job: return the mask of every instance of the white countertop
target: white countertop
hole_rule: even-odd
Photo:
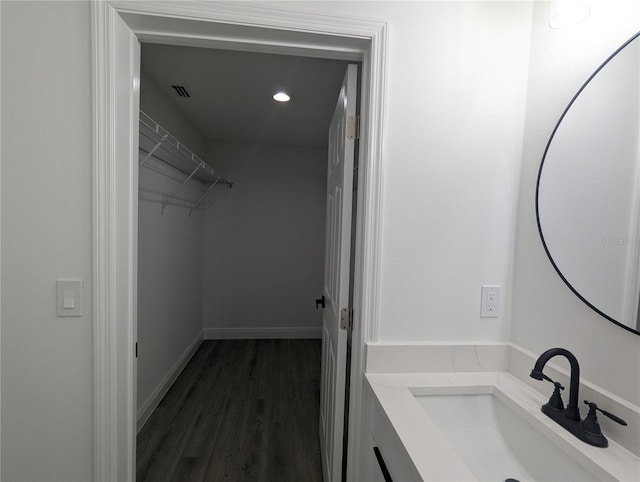
[[[393,426],[422,479],[445,481],[476,480],[453,448],[428,415],[420,406],[414,395],[465,393],[493,393],[518,405],[526,411],[527,416],[540,422],[542,431],[567,453],[601,480],[615,480],[633,482],[640,482],[640,459],[613,441],[606,449],[591,446],[579,440],[543,414],[539,409],[547,400],[537,392],[507,372],[470,372],[466,373],[402,373],[364,374],[375,398]]]

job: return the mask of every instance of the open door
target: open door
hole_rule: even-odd
[[[349,306],[349,281],[353,170],[354,160],[357,82],[357,65],[349,65],[341,89],[329,130],[326,221],[324,286],[323,290],[322,343],[320,419],[320,442],[324,482],[337,482],[341,481],[342,467],[347,346],[347,326],[341,322],[341,311],[345,310],[347,321]]]

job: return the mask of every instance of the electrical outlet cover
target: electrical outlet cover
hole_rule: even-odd
[[[492,285],[483,285],[481,288],[481,306],[480,317],[485,318],[495,318],[499,316],[500,302],[500,286]]]

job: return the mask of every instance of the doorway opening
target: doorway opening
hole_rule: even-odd
[[[326,15],[286,9],[275,10],[259,6],[223,4],[97,2],[93,4],[94,154],[94,356],[95,388],[94,463],[96,480],[135,481],[135,363],[137,247],[137,148],[138,98],[139,42],[145,42],[228,48],[362,61],[362,119],[354,284],[354,323],[350,399],[348,480],[358,480],[362,434],[361,413],[365,343],[376,340],[379,296],[382,166],[381,161],[386,59],[386,24],[382,22],[341,17],[332,12]]]
[[[187,472],[215,479],[221,473],[267,474],[273,467],[298,479],[312,480],[313,466],[320,468],[318,449],[319,385],[320,359],[302,380],[296,370],[277,371],[288,364],[305,367],[299,346],[305,346],[310,358],[318,359],[321,315],[312,302],[322,291],[325,274],[325,211],[327,195],[327,134],[348,61],[143,43],[141,47],[140,102],[141,109],[138,238],[137,400],[138,428],[137,472],[139,480],[184,477]],[[198,159],[210,160],[215,172],[191,174],[191,164],[181,165],[180,152],[195,153]],[[282,449],[271,457],[255,456],[265,437],[273,437],[278,425]],[[300,341],[230,343],[199,344],[205,339],[295,339]],[[270,96],[281,89],[290,92],[295,100],[288,105],[276,104]],[[277,404],[288,407],[292,418],[298,412],[297,423],[290,426]],[[294,387],[288,390],[280,383],[271,383],[271,389],[264,388],[264,380],[277,380],[278,376]],[[306,386],[309,392],[290,398],[296,386]],[[175,382],[176,389],[191,393],[190,397],[167,391]],[[228,423],[237,425],[237,435],[223,429]],[[167,393],[167,399],[156,415],[151,414]],[[194,363],[175,379],[193,355]],[[276,344],[293,357],[273,351]],[[298,447],[285,448],[291,440],[298,440]],[[218,358],[218,354],[234,358],[236,363]],[[243,369],[242,361],[254,363],[251,369]],[[227,413],[223,424],[214,414]],[[264,360],[274,363],[270,374]],[[216,390],[206,388],[216,379]],[[181,149],[179,143],[187,144],[190,150]]]

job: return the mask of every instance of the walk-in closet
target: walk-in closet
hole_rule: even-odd
[[[142,44],[140,86],[137,334],[137,480],[322,480],[318,431],[322,312],[314,302],[322,295],[325,272],[325,232],[327,193],[327,133],[347,66],[346,61],[194,47]],[[290,102],[282,103],[272,98],[280,90],[289,92]]]

